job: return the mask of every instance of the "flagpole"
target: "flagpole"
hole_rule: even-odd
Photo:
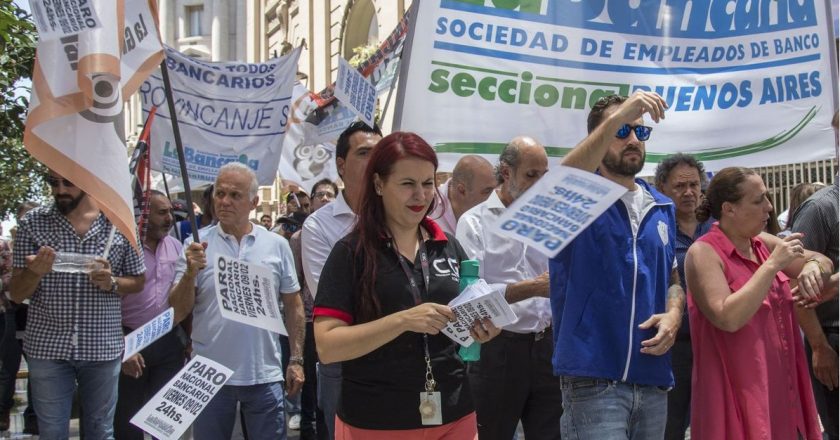
[[[398,79],[399,79],[399,71],[396,71],[389,87],[389,91],[387,95],[385,105],[383,106],[383,110],[379,117],[380,123],[385,120],[385,117],[387,113],[388,106],[389,104]],[[402,51],[397,59],[401,65],[402,60]]]
[[[167,178],[165,172],[161,172],[163,178],[163,182],[165,191],[167,198],[171,200],[171,197],[166,178]]]
[[[181,176],[184,188],[187,207],[187,212],[191,227],[193,240],[196,244],[200,242],[195,214],[192,208],[193,204],[192,200],[187,167],[186,166],[185,158],[175,106],[168,70],[166,63],[166,57],[160,65],[163,83],[175,142],[178,155]],[[166,181],[164,175],[164,183]]]

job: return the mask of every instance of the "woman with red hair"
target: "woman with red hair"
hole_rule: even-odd
[[[354,230],[335,245],[324,267],[315,300],[315,333],[319,357],[325,363],[342,362],[341,398],[336,421],[336,439],[472,439],[476,437],[476,420],[463,362],[456,354],[458,345],[440,332],[455,316],[447,304],[458,295],[459,265],[467,256],[454,237],[443,232],[427,215],[433,210],[436,192],[435,175],[438,163],[434,150],[415,133],[397,132],[382,139],[374,149],[366,169],[365,184]],[[479,342],[487,342],[501,331],[488,320],[474,323],[470,333]]]

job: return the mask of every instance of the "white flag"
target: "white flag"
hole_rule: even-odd
[[[38,160],[72,182],[96,201],[103,212],[128,240],[137,246],[128,160],[124,138],[123,103],[162,60],[162,48],[158,33],[155,1],[91,0],[92,5],[102,23],[101,27],[39,43],[33,75],[32,95],[24,140],[25,148]]]

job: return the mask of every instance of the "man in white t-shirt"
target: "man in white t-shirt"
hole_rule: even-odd
[[[245,165],[234,162],[221,167],[214,187],[213,202],[218,223],[200,231],[201,244],[186,240],[187,251],[177,261],[174,289],[170,292],[170,303],[175,309],[176,323],[193,311],[193,353],[213,360],[233,370],[233,375],[197,418],[193,426],[195,439],[229,439],[233,432],[237,403],[241,406],[245,427],[251,438],[286,439],[286,429],[284,409],[284,373],[282,369],[279,335],[269,331],[222,317],[216,296],[215,266],[220,255],[269,268],[273,278],[273,286],[282,301],[290,348],[290,362],[285,374],[285,390],[290,396],[299,393],[304,381],[303,365],[304,315],[292,253],[287,241],[279,235],[251,223],[247,215],[258,205],[256,174]]]

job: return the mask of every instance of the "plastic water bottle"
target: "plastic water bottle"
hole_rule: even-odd
[[[463,260],[460,265],[460,274],[459,291],[462,291],[470,285],[476,283],[479,279],[479,261],[475,260]],[[480,343],[476,342],[467,347],[461,347],[459,350],[459,354],[463,361],[468,362],[474,362],[480,360]]]
[[[95,261],[96,255],[92,255],[68,252],[56,252],[56,257],[52,267],[52,271],[66,273],[89,273],[94,270],[102,267],[101,263]]]

